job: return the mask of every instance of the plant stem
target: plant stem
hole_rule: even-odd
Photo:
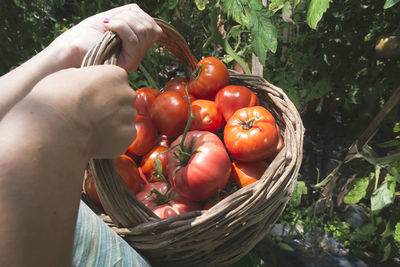
[[[180,144],[181,151],[185,151],[184,142],[186,138],[186,136],[192,121],[194,117],[191,106],[191,104],[187,88],[186,84],[184,84],[186,96],[189,108],[190,113],[189,118],[184,130],[182,138]]]
[[[139,69],[144,75],[151,86],[153,88],[159,90],[159,87],[156,82],[147,70],[143,65],[144,64],[140,64],[139,67]]]

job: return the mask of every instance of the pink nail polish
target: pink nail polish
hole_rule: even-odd
[[[110,22],[110,19],[108,18],[104,18],[103,23],[107,24],[108,23]]]

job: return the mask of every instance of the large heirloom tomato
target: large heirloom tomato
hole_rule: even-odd
[[[203,130],[213,132],[217,132],[221,128],[222,124],[222,114],[218,109],[214,101],[199,99],[191,103],[191,106],[194,118],[190,126],[190,130]]]
[[[199,201],[204,200],[216,194],[218,190],[224,188],[229,178],[231,167],[231,162],[227,152],[221,140],[213,133],[206,131],[189,131],[184,141],[184,151],[181,151],[180,146],[172,150],[167,153],[167,163],[166,163],[168,178],[172,185],[180,195],[190,200]],[[183,136],[179,136],[170,146],[179,145]]]
[[[265,161],[247,162],[234,161],[232,164],[231,178],[235,181],[237,185],[241,187],[241,188],[246,186],[259,180],[269,165]]]
[[[244,86],[234,85],[229,85],[219,90],[215,98],[215,102],[219,110],[221,111],[225,121],[228,121],[235,111],[242,108],[247,107],[255,106],[259,105],[259,101],[256,95],[251,90]]]
[[[275,154],[277,145],[279,138],[275,120],[271,113],[263,107],[259,106],[254,106],[240,109],[235,112],[228,121],[224,129],[224,139],[225,145],[228,151],[235,159],[248,162],[262,160]]]
[[[191,79],[189,85],[190,92],[195,98],[199,99],[203,99],[214,100],[215,96],[219,90],[225,86],[229,84],[229,73],[227,68],[223,62],[217,58],[213,57],[206,57],[199,61],[197,65],[195,73],[198,75],[195,78]]]
[[[127,150],[130,153],[136,155],[144,155],[150,151],[154,146],[158,138],[158,132],[157,128],[149,117],[138,115],[136,118],[135,125],[137,133],[136,139],[131,143]]]
[[[148,117],[150,117],[150,110],[153,102],[156,97],[160,93],[158,90],[145,87],[141,88],[136,91],[137,96],[135,102],[134,101],[134,106],[137,111],[137,115],[142,115]]]
[[[187,121],[189,117],[189,108],[187,100],[182,94],[176,91],[169,91],[161,93],[154,101],[151,110],[151,117],[155,124],[158,128],[162,134],[164,134],[169,137],[176,137],[182,133],[186,125]]]

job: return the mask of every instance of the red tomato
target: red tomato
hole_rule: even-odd
[[[125,155],[122,155],[117,158],[114,158],[113,161],[116,171],[122,178],[135,195],[139,190],[141,181],[139,170],[135,162],[129,157]],[[88,197],[96,204],[101,206],[100,198],[99,198],[94,179],[93,175],[91,171],[87,171],[84,183],[84,190]]]
[[[174,77],[166,83],[163,89],[165,91],[171,91],[175,90],[177,91],[181,91],[185,92],[185,85],[188,91],[188,82],[186,78],[182,77]]]
[[[141,164],[141,168],[143,173],[148,181],[151,179],[155,171],[155,167],[154,162],[157,158],[157,156],[161,163],[162,167],[162,173],[166,179],[167,176],[166,171],[166,153],[162,154],[159,157],[159,153],[160,153],[167,150],[167,147],[161,146],[156,146],[145,155],[142,159]]]
[[[196,202],[188,200],[184,198],[180,195],[173,189],[171,189],[168,194],[169,201],[165,204],[158,206],[157,207],[152,209],[153,212],[162,219],[173,217],[184,213],[197,210],[201,210],[202,208],[200,204]]]
[[[84,186],[84,191],[89,198],[92,202],[99,206],[102,206],[97,191],[93,175],[91,171],[86,171],[85,175]]]
[[[259,180],[269,165],[265,161],[247,162],[234,161],[232,164],[231,179],[233,179],[240,188],[244,187]]]
[[[137,199],[141,201],[147,208],[152,209],[160,205],[160,201],[163,205],[165,202],[165,200],[160,199],[158,195],[157,194],[152,192],[153,189],[157,191],[162,195],[166,195],[170,188],[170,184],[168,182],[164,181],[156,181],[158,182],[144,184],[145,185],[140,192],[136,194]]]
[[[228,121],[235,111],[242,108],[247,107],[255,106],[259,105],[259,100],[255,94],[251,90],[244,86],[234,85],[229,85],[219,90],[215,98],[215,101],[218,108],[221,111],[225,121]]]
[[[150,117],[150,109],[154,100],[160,93],[158,90],[145,87],[136,90],[137,97],[134,103],[134,106],[137,111],[137,115],[142,115],[148,117]]]
[[[213,132],[217,132],[221,128],[222,124],[222,117],[221,113],[218,109],[214,101],[198,99],[192,102],[191,106],[194,118],[190,126],[190,130],[203,130]]]
[[[175,137],[182,134],[187,122],[189,115],[189,108],[187,100],[179,92],[173,91],[167,91],[169,92],[164,92],[157,96],[153,103],[151,110],[151,117],[155,124],[157,126],[161,133],[166,135],[169,137]]]
[[[140,176],[138,168],[134,160],[129,157],[125,155],[122,155],[117,158],[114,158],[113,161],[116,171],[123,179],[128,186],[135,195],[139,190],[140,186]]]
[[[188,81],[185,78],[181,77],[175,77],[168,81],[164,87],[164,91],[176,91],[182,94],[182,96],[186,98],[186,91],[187,89],[189,93]],[[190,102],[191,103],[196,99],[192,94],[188,93],[189,98]]]
[[[142,190],[136,196],[146,207],[150,209],[158,216],[162,219],[171,217],[187,212],[202,209],[200,204],[186,199],[179,195],[174,189],[170,188],[170,183],[163,181],[159,181],[152,183],[147,183]]]
[[[157,140],[158,136],[158,132],[156,127],[150,118],[139,114],[136,118],[135,125],[137,133],[136,139],[130,145],[127,150],[130,153],[138,155],[144,155],[150,151],[154,146]]]
[[[231,169],[231,163],[227,152],[221,140],[213,133],[206,131],[189,131],[183,144],[185,153],[180,154],[180,149],[178,148],[172,150],[167,153],[167,161],[166,166],[169,180],[178,193],[189,200],[199,201],[204,200],[216,194],[219,189],[223,189],[228,181]],[[173,146],[181,142],[182,136],[180,136],[170,145]]]
[[[229,81],[229,73],[227,68],[223,62],[217,58],[213,57],[206,57],[199,61],[197,65],[195,73],[198,73],[196,78],[190,80],[189,86],[190,92],[195,98],[202,99],[214,100],[215,96],[220,89],[228,85]]]
[[[235,112],[228,121],[224,129],[224,137],[225,145],[229,153],[238,160],[248,162],[262,160],[271,156],[276,152],[276,148],[279,138],[276,125],[275,120],[271,113],[263,107],[259,106],[254,106],[240,109]]]

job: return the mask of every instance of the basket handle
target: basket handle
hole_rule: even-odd
[[[158,44],[168,49],[190,72],[195,70],[198,61],[193,55],[187,43],[181,34],[172,26],[163,20],[154,17],[155,22],[160,26],[163,32],[157,43]],[[121,48],[121,41],[118,35],[111,31],[107,31],[98,43],[88,51],[83,60],[81,67],[94,65],[109,64],[116,65],[118,56]]]
[[[132,227],[147,222],[159,219],[156,215],[139,201],[130,190],[124,181],[117,173],[111,159],[91,159],[89,163],[93,173],[98,194],[104,209],[110,217],[115,225],[119,227]],[[193,56],[187,43],[177,30],[163,20],[155,18],[156,23],[162,28],[163,32],[157,43],[168,49],[187,69],[189,73],[195,69],[197,64],[197,59]],[[95,46],[87,52],[82,62],[81,67],[89,66],[93,65],[110,64],[116,65],[121,48],[121,41],[117,34],[107,31]]]

